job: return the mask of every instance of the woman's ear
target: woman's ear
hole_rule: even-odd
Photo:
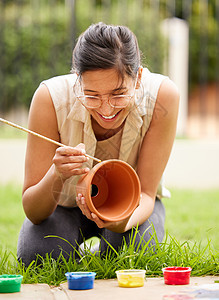
[[[139,89],[140,88],[141,80],[142,76],[143,68],[141,65],[138,70],[138,76],[136,85],[136,89]]]

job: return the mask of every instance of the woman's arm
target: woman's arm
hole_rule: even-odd
[[[148,219],[153,212],[157,189],[163,173],[169,158],[175,137],[176,131],[178,113],[179,103],[179,93],[174,83],[170,79],[165,79],[162,83],[159,90],[150,127],[145,136],[142,145],[138,161],[137,171],[141,184],[141,188],[142,196],[139,207],[134,212],[128,221],[126,226],[125,231],[138,224],[140,225]]]
[[[74,148],[70,147],[60,147],[34,136],[28,134],[25,164],[25,175],[22,200],[25,213],[30,220],[37,225],[49,216],[55,210],[62,187],[66,179],[73,175],[84,174],[89,170],[81,169],[83,161],[84,162],[88,160],[83,154],[82,146]],[[59,135],[56,115],[52,100],[46,85],[41,85],[34,95],[31,105],[29,115],[29,128],[34,131],[50,138],[59,142]]]
[[[146,221],[153,212],[157,189],[170,155],[175,136],[176,130],[179,101],[179,95],[176,87],[172,81],[166,78],[162,83],[159,90],[150,127],[144,138],[139,156],[137,170],[141,185],[141,197],[139,205],[128,219],[120,222],[105,222],[99,219],[95,214],[91,213],[86,206],[84,198],[78,197],[78,204],[84,214],[98,225],[98,227],[104,227],[116,232],[124,232],[130,229],[134,226],[140,225]]]

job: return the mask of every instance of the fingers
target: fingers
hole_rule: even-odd
[[[106,227],[106,222],[102,221],[104,220],[99,219],[97,215],[93,213],[91,213],[91,217],[92,219],[96,224],[99,228],[103,228]]]
[[[83,148],[83,144],[80,144],[76,147],[68,147],[70,146],[56,148],[56,152],[53,161],[54,164],[57,172],[59,176],[65,179],[69,178],[74,175],[80,175],[85,174],[89,172],[89,168],[85,167],[83,167],[83,163],[88,162],[89,158],[85,156],[85,151]]]
[[[79,144],[74,148],[81,149],[83,151],[84,150],[85,151],[85,144],[81,143]],[[84,153],[85,153],[86,152],[84,152]]]
[[[86,156],[78,155],[65,155],[65,154],[63,155],[58,152],[57,151],[55,158],[54,156],[54,160],[62,159],[62,163],[64,164],[71,163],[76,163],[81,164],[88,161],[88,158]]]
[[[89,219],[95,222],[96,224],[99,228],[103,228],[107,226],[105,225],[109,225],[109,222],[106,222],[100,219],[95,213],[91,212],[86,204],[85,199],[86,198],[82,196],[84,195],[78,194],[78,196],[76,198],[76,202],[78,206],[81,210],[83,215],[84,215]]]
[[[78,147],[80,144],[79,145],[75,147],[65,146],[66,147],[61,147],[57,148],[56,152],[61,155],[67,155],[84,156],[85,152],[85,149],[81,148],[78,148]]]
[[[83,195],[79,194],[78,195],[76,198],[76,202],[78,206],[81,210],[84,216],[85,215],[88,219],[92,220],[91,212],[90,211],[87,205],[86,206],[85,197],[84,199]]]

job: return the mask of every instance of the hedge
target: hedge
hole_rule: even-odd
[[[31,1],[23,0],[16,1],[4,1],[5,5],[0,4],[0,112],[21,104],[28,107],[34,92],[42,80],[58,75],[70,73],[72,49],[77,36],[92,23],[102,21],[109,23],[127,25],[137,36],[142,54],[142,63],[155,72],[162,72],[164,54],[167,44],[160,32],[160,19],[172,16],[168,9],[166,0],[160,0],[160,8],[154,7],[155,2],[149,1],[132,0],[126,1],[113,0],[103,1],[77,0],[74,15],[63,0],[46,1],[40,0]],[[215,17],[215,7],[211,5],[216,1],[211,0],[209,7],[207,29],[200,25],[200,18],[204,9],[203,2],[192,0],[192,14],[187,18],[190,25],[190,83],[196,84],[202,80],[213,81],[217,79],[218,53],[218,24]],[[183,4],[181,0],[177,3]],[[206,64],[203,69],[202,64]]]

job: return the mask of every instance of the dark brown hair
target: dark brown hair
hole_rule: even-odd
[[[108,69],[113,68],[117,70],[119,74],[123,79],[125,74],[135,78],[137,72],[140,65],[140,53],[136,37],[130,29],[124,26],[107,25],[101,22],[96,24],[91,25],[85,32],[81,34],[73,51],[72,64],[72,72],[76,72],[80,75],[87,71],[101,69]]]

